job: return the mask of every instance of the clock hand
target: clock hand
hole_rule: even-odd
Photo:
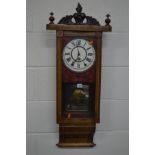
[[[77,46],[78,54],[78,58],[80,55],[80,53],[78,48]]]
[[[82,59],[78,56],[80,56],[80,53],[78,47],[77,48],[78,54],[76,59],[74,60],[77,61],[78,59]]]

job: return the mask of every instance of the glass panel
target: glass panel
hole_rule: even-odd
[[[69,84],[65,85],[64,90],[64,95],[65,111],[88,111],[89,109],[89,85],[80,84],[80,83],[78,84]]]

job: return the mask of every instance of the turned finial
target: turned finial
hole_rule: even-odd
[[[49,18],[50,23],[48,24],[54,24],[54,19],[55,21],[54,14],[52,11],[50,14],[51,16]]]
[[[109,17],[110,17],[110,14],[107,14],[106,16],[107,18],[105,20],[106,25],[109,25],[111,21]]]
[[[110,14],[107,14],[106,16],[107,18],[105,20],[105,24],[106,22],[105,26],[107,30],[108,31],[112,31],[112,28],[110,24],[111,21],[109,17],[110,17]]]
[[[77,13],[81,14],[79,13],[81,13],[83,8],[82,7],[80,3],[79,2],[76,9]]]

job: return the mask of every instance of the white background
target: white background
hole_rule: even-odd
[[[2,4],[1,15],[6,15],[1,18],[1,51],[1,58],[0,62],[1,68],[1,88],[1,111],[0,115],[1,121],[1,154],[25,154],[25,99],[25,65],[25,17],[25,4],[19,0],[18,2],[12,1],[8,2]],[[154,130],[155,132],[154,123],[154,85],[155,87],[154,78],[154,51],[153,46],[154,42],[153,38],[154,34],[154,22],[152,22],[153,16],[154,5],[147,1],[149,5],[140,1],[134,1],[130,9],[130,29],[131,27],[130,48],[130,154],[154,154]]]

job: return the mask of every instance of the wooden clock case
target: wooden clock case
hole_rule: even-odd
[[[57,116],[57,122],[59,125],[59,143],[56,145],[59,147],[91,147],[95,146],[93,139],[96,127],[96,123],[99,123],[100,119],[100,97],[101,75],[101,69],[102,47],[102,32],[108,32],[112,30],[112,28],[109,24],[111,19],[109,19],[110,15],[107,15],[107,19],[105,21],[105,26],[101,26],[98,21],[94,18],[85,15],[85,13],[82,13],[82,8],[79,3],[76,9],[77,13],[73,15],[68,16],[64,17],[60,20],[58,24],[54,24],[54,18],[52,12],[49,19],[50,23],[46,25],[47,30],[56,30],[56,40],[57,54],[56,58],[57,62],[56,67],[56,80],[57,78],[56,86],[57,84],[56,90],[57,94],[56,98]],[[81,73],[75,73],[67,69],[63,63],[62,56],[62,52],[65,45],[71,40],[77,38],[84,38],[92,42],[96,52],[96,60],[94,65],[88,71]],[[64,104],[65,100],[63,96],[68,89],[64,89],[64,84],[76,84],[78,83],[89,84],[94,86],[90,90],[91,96],[92,98],[88,112],[78,111],[65,111]],[[86,18],[86,23],[83,22]],[[74,23],[72,19],[76,20]],[[69,86],[65,87],[69,89]]]

